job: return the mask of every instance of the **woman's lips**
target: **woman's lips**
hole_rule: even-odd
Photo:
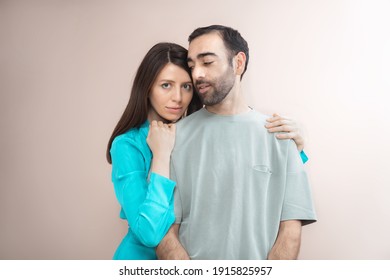
[[[172,113],[176,114],[181,113],[182,109],[182,107],[166,107],[169,112]]]

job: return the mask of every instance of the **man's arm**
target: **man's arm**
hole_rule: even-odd
[[[156,248],[156,252],[158,259],[163,260],[189,260],[189,256],[182,245],[179,240],[179,230],[180,224],[173,224],[165,236],[160,243]]]
[[[268,258],[270,260],[292,260],[297,259],[300,247],[301,239],[301,221],[297,220],[288,220],[280,222],[280,225],[278,235],[274,245],[269,253]]]

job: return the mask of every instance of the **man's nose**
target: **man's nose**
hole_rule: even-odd
[[[205,77],[205,73],[203,68],[201,67],[194,67],[192,70],[192,77],[194,81],[199,80],[197,79],[201,79]]]

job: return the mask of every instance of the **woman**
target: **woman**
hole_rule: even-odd
[[[112,178],[116,196],[121,206],[120,218],[128,220],[129,229],[114,255],[113,259],[156,259],[155,248],[159,243],[175,220],[173,209],[173,191],[176,183],[169,179],[169,162],[175,139],[175,123],[183,117],[192,113],[203,107],[197,95],[193,93],[193,88],[190,71],[187,65],[187,50],[179,45],[171,43],[159,43],[150,49],[139,66],[133,85],[128,104],[109,141],[107,151],[107,161],[112,164]],[[268,128],[272,131],[288,131],[282,137],[292,138],[303,148],[302,137],[298,134],[292,121],[274,115]]]

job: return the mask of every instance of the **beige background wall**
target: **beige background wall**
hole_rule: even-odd
[[[105,147],[111,132],[127,102],[132,79],[142,57],[153,44],[162,41],[172,41],[187,46],[186,38],[195,27],[213,24],[223,24],[237,28],[249,42],[251,53],[249,68],[244,81],[244,89],[252,106],[266,113],[278,112],[298,120],[304,128],[310,160],[307,165],[318,213],[319,223],[304,228],[301,259],[390,259],[390,168],[388,163],[390,156],[390,103],[386,97],[390,92],[390,5],[388,1],[315,1],[309,0],[245,1],[207,0],[189,1],[170,0],[162,1],[119,1],[40,0],[34,1],[0,0],[0,259],[110,259],[127,228],[118,216],[119,211],[110,180],[110,167],[105,160]]]

